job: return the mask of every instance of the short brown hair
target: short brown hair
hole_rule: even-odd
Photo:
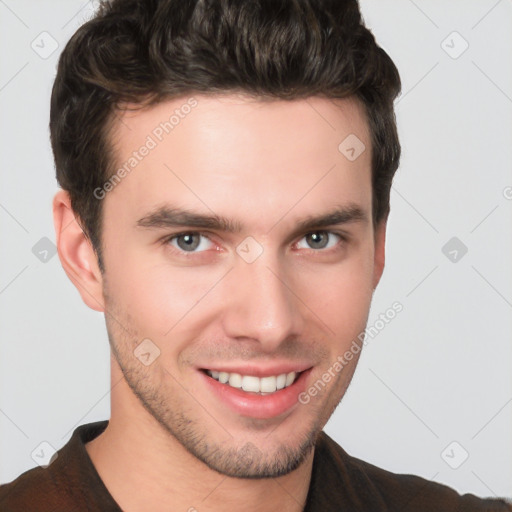
[[[70,39],[60,56],[51,98],[50,131],[58,184],[69,192],[74,213],[97,254],[100,269],[104,271],[101,254],[101,200],[92,192],[103,185],[115,172],[115,157],[108,137],[116,117],[116,110],[127,104],[147,106],[195,92],[205,94],[241,92],[257,97],[288,100],[319,96],[330,98],[357,97],[364,105],[371,133],[373,214],[374,225],[388,216],[391,183],[401,158],[393,101],[402,89],[398,70],[386,52],[376,44],[374,36],[363,24],[357,0],[103,0],[93,18],[81,26]]]

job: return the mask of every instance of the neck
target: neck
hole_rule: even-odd
[[[249,512],[263,511],[298,512],[304,509],[310,482],[313,462],[313,450],[297,469],[286,475],[274,478],[258,479],[243,479],[228,477],[211,469],[191,454],[148,413],[133,394],[122,376],[116,372],[112,374],[112,404],[110,421],[104,432],[86,445],[86,449],[97,471],[108,490],[123,511],[130,512],[149,510],[156,512],[174,510],[206,512],[237,508]]]

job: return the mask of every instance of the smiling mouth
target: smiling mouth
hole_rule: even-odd
[[[222,384],[251,393],[263,395],[271,394],[275,393],[292,385],[299,377],[304,372],[290,372],[272,376],[268,376],[260,378],[255,376],[247,375],[243,375],[233,372],[222,372],[211,370],[203,370],[208,376]]]

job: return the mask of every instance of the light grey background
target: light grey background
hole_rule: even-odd
[[[494,0],[362,0],[363,16],[379,42],[394,60],[401,74],[404,90],[396,106],[403,154],[392,192],[385,273],[374,297],[369,326],[397,300],[404,310],[367,342],[351,387],[325,429],[351,454],[394,472],[416,474],[480,496],[512,496],[511,210],[512,206],[512,1]],[[72,0],[48,1],[0,0],[0,38],[3,56],[0,64],[1,150],[0,205],[0,380],[0,482],[7,482],[37,463],[31,456],[46,441],[59,450],[79,424],[109,418],[109,350],[102,314],[87,309],[62,269],[57,255],[45,254],[43,236],[55,242],[50,203],[56,188],[48,131],[49,101],[58,56],[69,37],[94,12],[92,2]],[[454,236],[469,249],[464,256],[458,247],[441,248]],[[456,470],[447,464],[460,464],[466,452],[470,455]],[[50,56],[53,38],[59,46]]]

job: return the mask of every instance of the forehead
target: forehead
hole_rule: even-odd
[[[163,102],[148,109],[122,112],[111,135],[118,170],[123,169],[122,178],[108,195],[108,203],[131,208],[136,216],[142,214],[149,208],[172,200],[176,206],[220,211],[228,216],[242,210],[268,211],[276,215],[300,201],[302,207],[308,209],[310,205],[329,203],[326,207],[344,202],[369,202],[371,191],[371,152],[370,135],[363,106],[353,98],[337,100],[317,97],[297,100],[264,100],[240,94],[204,95],[193,94]],[[362,153],[355,159],[347,158],[347,145]]]

